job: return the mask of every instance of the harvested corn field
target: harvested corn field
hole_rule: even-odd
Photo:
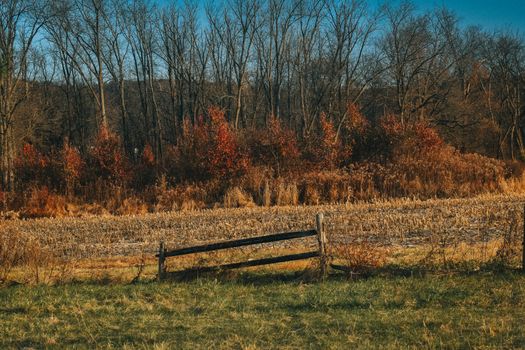
[[[207,242],[260,235],[271,233],[298,230],[314,227],[316,213],[321,212],[325,214],[326,229],[331,242],[345,243],[359,241],[365,241],[379,247],[411,247],[427,244],[434,239],[447,239],[447,244],[463,243],[476,244],[502,238],[509,230],[513,221],[521,220],[525,196],[498,196],[493,195],[467,199],[430,200],[424,201],[401,200],[366,204],[256,208],[206,210],[202,211],[163,213],[137,216],[118,216],[25,220],[11,220],[0,222],[3,237],[18,235],[30,237],[42,246],[53,251],[60,257],[78,259],[153,254],[158,248],[159,241],[164,240],[167,246],[174,248]]]

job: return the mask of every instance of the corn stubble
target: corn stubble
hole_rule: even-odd
[[[417,266],[448,267],[464,264],[477,268],[488,263],[503,263],[514,266],[518,264],[522,226],[522,207],[525,197],[518,195],[486,195],[470,199],[397,200],[341,205],[268,207],[205,210],[122,216],[98,216],[79,218],[48,218],[33,220],[15,219],[0,221],[0,257],[2,264],[1,279],[5,282],[17,267],[31,272],[31,276],[24,279],[38,282],[47,279],[40,276],[52,266],[54,276],[59,278],[58,265],[62,271],[67,261],[72,266],[79,262],[96,261],[96,266],[105,265],[114,260],[131,261],[130,266],[136,266],[136,257],[147,257],[148,263],[154,264],[153,255],[158,248],[158,242],[164,239],[169,249],[208,242],[313,228],[316,213],[323,211],[334,261],[341,262],[357,270],[381,267],[390,264],[405,264]],[[294,251],[315,247],[315,240],[306,239],[256,247],[255,251]],[[232,253],[234,257],[258,255],[252,249]],[[219,256],[226,261],[229,257],[226,252]],[[196,255],[193,259],[207,259]]]

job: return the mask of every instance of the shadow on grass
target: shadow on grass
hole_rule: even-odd
[[[0,313],[9,314],[26,314],[28,311],[28,309],[24,307],[9,307],[5,308],[0,308]]]
[[[198,269],[165,273],[164,282],[189,282],[201,279],[252,285],[265,285],[279,283],[299,284],[304,283],[316,283],[324,281],[341,281],[364,280],[375,277],[388,278],[422,278],[428,276],[437,276],[456,275],[460,276],[483,275],[502,275],[523,273],[522,269],[496,264],[487,264],[479,267],[461,265],[432,267],[388,265],[378,268],[352,270],[346,266],[344,270],[332,268],[325,278],[321,279],[317,270],[312,268],[293,271],[266,270],[258,271],[249,270],[223,271],[199,271]]]
[[[172,272],[166,273],[164,280],[175,282],[188,282],[200,279],[211,279],[223,282],[232,282],[241,284],[260,285],[264,285],[276,283],[288,283],[292,284],[296,283],[315,282],[320,280],[317,271],[309,269],[304,270],[290,271],[252,271],[244,271],[240,270],[236,271],[217,271],[211,272],[207,271],[191,270]]]
[[[387,265],[377,268],[365,268],[353,269],[345,266],[344,271],[331,268],[326,278],[320,279],[317,268],[311,267],[300,270],[293,270],[265,269],[259,270],[247,269],[219,271],[202,271],[197,269],[165,273],[164,283],[189,283],[200,280],[212,280],[217,282],[247,285],[258,285],[262,286],[280,283],[290,284],[319,283],[323,281],[344,281],[348,282],[366,280],[372,278],[384,278],[388,279],[405,278],[423,278],[429,276],[473,276],[477,275],[482,276],[490,275],[497,276],[509,276],[525,273],[521,268],[493,262],[478,266],[463,264],[459,264],[443,266],[413,266]],[[73,279],[52,283],[56,285],[144,285],[157,283],[157,278],[141,278],[130,281],[116,280],[106,275],[101,278]],[[17,282],[7,282],[0,284],[0,288],[22,286],[26,284]],[[17,312],[17,310],[7,310],[7,312]]]

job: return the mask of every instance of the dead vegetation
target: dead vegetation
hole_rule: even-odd
[[[82,270],[89,264],[111,271],[112,261],[121,259],[121,268],[141,266],[136,257],[154,257],[159,241],[164,240],[170,249],[209,242],[313,228],[315,213],[325,212],[325,220],[334,259],[358,271],[365,271],[391,264],[447,268],[467,264],[478,267],[482,264],[503,264],[516,266],[519,262],[524,197],[516,195],[490,195],[471,199],[427,200],[402,200],[343,205],[264,207],[186,211],[122,216],[107,216],[47,218],[29,220],[13,219],[0,221],[0,250],[3,281],[20,265],[31,274],[25,274],[24,281],[43,281],[55,278],[66,269],[65,262]],[[234,253],[250,258],[264,253],[265,249],[296,250],[315,246],[315,239],[266,245],[253,250]],[[246,198],[234,191],[229,205],[234,206]],[[140,274],[155,273],[154,269],[141,267]],[[193,266],[199,261],[189,260],[185,266]],[[213,261],[213,257],[200,256],[195,258]],[[155,260],[148,260],[148,264],[155,265]],[[220,255],[219,260],[226,259],[227,255]]]
[[[410,197],[419,199],[470,197],[486,193],[503,194],[524,190],[522,165],[518,162],[507,164],[503,161],[476,154],[464,153],[445,143],[436,130],[426,123],[404,125],[393,116],[382,118],[380,123],[366,132],[368,144],[360,145],[370,153],[353,159],[350,145],[359,138],[345,146],[336,138],[334,126],[324,119],[321,135],[301,141],[289,130],[275,120],[270,132],[261,134],[255,130],[243,133],[229,128],[224,111],[211,107],[206,116],[208,121],[189,126],[185,138],[177,147],[168,148],[164,159],[156,159],[150,146],[145,147],[142,157],[131,158],[122,151],[122,143],[117,134],[103,127],[85,155],[65,143],[62,152],[46,154],[29,143],[21,149],[16,164],[16,185],[10,192],[0,192],[0,211],[17,211],[22,218],[78,216],[92,213],[119,215],[133,215],[171,211],[187,211],[203,209],[336,204],[343,204]]]
[[[19,282],[36,284],[40,283],[61,282],[65,281],[70,273],[71,263],[63,257],[58,256],[51,247],[47,246],[40,241],[34,235],[25,233],[19,230],[2,230],[0,233],[0,284],[7,282],[12,272],[18,268],[22,268],[24,271],[22,278]]]

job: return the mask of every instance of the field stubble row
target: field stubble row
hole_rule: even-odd
[[[138,216],[115,216],[27,220],[12,220],[0,221],[0,229],[6,236],[18,234],[28,235],[42,246],[53,251],[59,257],[79,259],[118,256],[133,256],[153,254],[158,248],[159,241],[164,240],[169,248],[179,247],[209,242],[281,232],[306,229],[315,227],[315,214],[322,211],[325,215],[326,229],[331,242],[345,243],[365,241],[379,247],[410,247],[427,244],[436,239],[451,245],[460,243],[477,244],[500,238],[508,231],[513,222],[521,227],[525,196],[509,195],[488,195],[470,199],[400,200],[384,202],[343,205],[336,205],[230,209],[226,209],[150,214]],[[279,243],[279,248],[298,248],[302,244],[316,244],[311,240]]]

